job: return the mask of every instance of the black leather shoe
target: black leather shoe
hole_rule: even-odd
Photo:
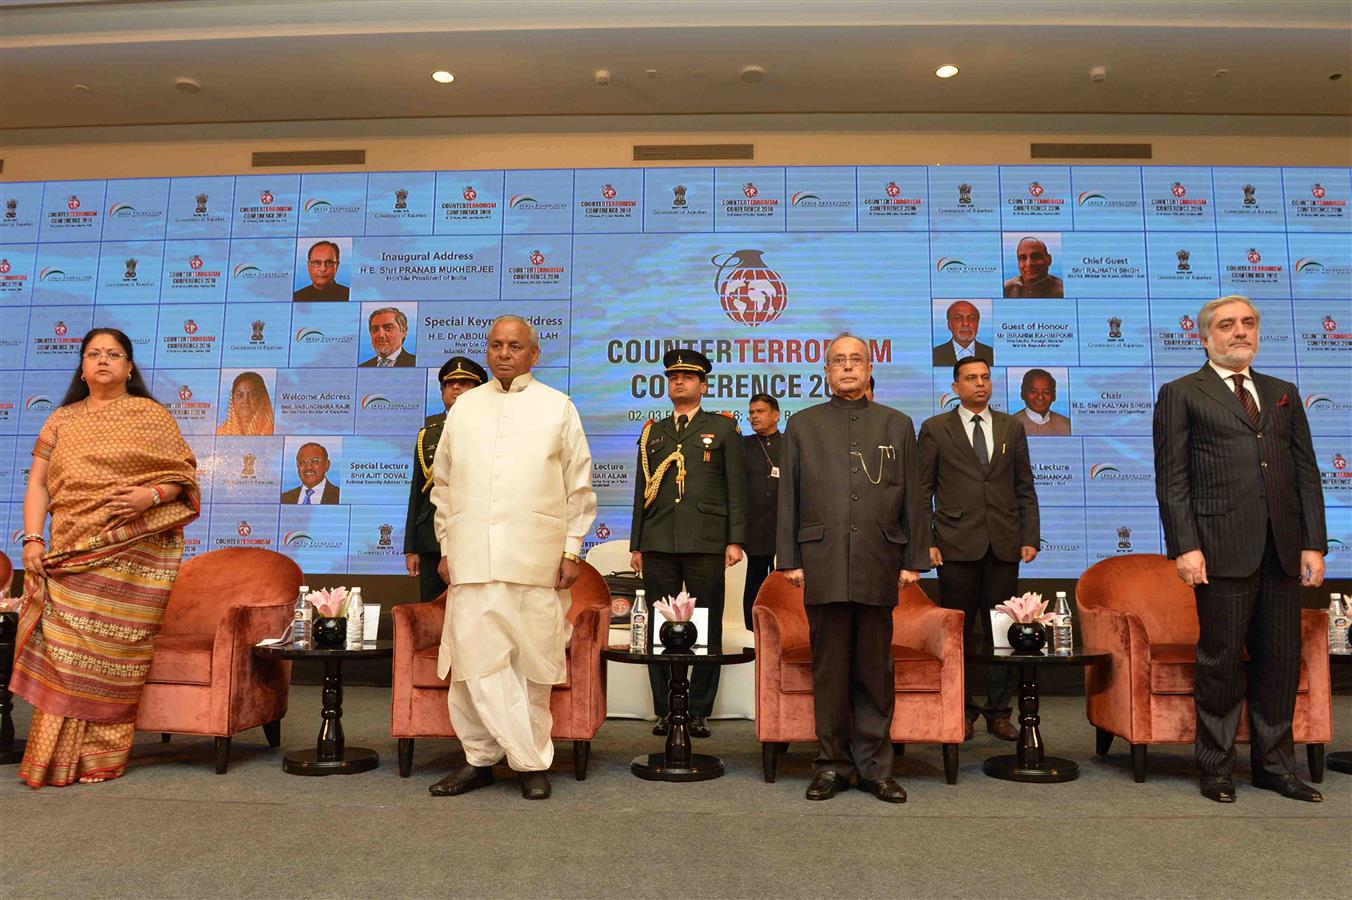
[[[1202,776],[1200,783],[1201,794],[1208,799],[1220,803],[1233,803],[1237,799],[1232,779],[1226,776]]]
[[[890,778],[879,781],[871,781],[862,779],[858,782],[860,790],[864,791],[885,802],[894,803],[904,803],[907,799],[906,791],[894,780]]]
[[[1018,736],[1018,731],[1012,724],[1009,718],[1005,717],[987,718],[987,731],[998,739],[1006,741],[1015,741]]]
[[[833,798],[841,788],[848,786],[848,780],[835,772],[830,771],[816,773],[806,791],[806,799],[813,801],[821,801]]]
[[[1258,788],[1273,791],[1287,798],[1307,802],[1322,802],[1323,798],[1319,791],[1301,781],[1293,774],[1288,774],[1277,776],[1263,775],[1253,777],[1253,785]]]
[[[660,716],[652,730],[652,735],[663,736],[668,735],[669,729],[669,722],[667,716]]]
[[[495,780],[492,767],[479,767],[467,764],[429,787],[429,794],[440,797],[457,795],[493,785]]]
[[[704,716],[693,716],[688,727],[688,732],[691,737],[702,738],[706,738],[710,736],[711,732]]]
[[[538,800],[549,799],[551,792],[551,785],[546,772],[541,771],[518,772],[522,797],[529,800]]]

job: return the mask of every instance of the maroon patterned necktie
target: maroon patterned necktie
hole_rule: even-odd
[[[1240,403],[1252,424],[1257,427],[1259,423],[1260,413],[1252,396],[1244,387],[1244,375],[1240,374],[1229,376],[1234,384],[1236,397]]]

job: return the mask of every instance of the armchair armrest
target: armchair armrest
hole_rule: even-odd
[[[254,656],[253,647],[262,639],[281,636],[292,616],[294,607],[290,600],[270,605],[227,606],[217,625],[213,641],[211,705],[213,722],[224,722],[226,735],[282,718],[287,711],[291,668],[290,661],[264,659]]]
[[[1328,612],[1321,609],[1304,609],[1301,618],[1302,644],[1302,661],[1307,670],[1309,710],[1312,736],[1309,742],[1332,742],[1332,694],[1330,664],[1328,652]]]
[[[1077,602],[1083,645],[1109,651],[1111,655],[1107,662],[1087,667],[1086,675],[1086,710],[1088,719],[1096,726],[1121,736],[1133,743],[1151,742],[1151,705],[1150,677],[1152,660],[1150,640],[1142,618],[1136,613],[1102,607],[1087,607]]]
[[[394,651],[397,658],[404,646],[410,654],[440,644],[445,614],[445,597],[432,602],[400,604],[390,609],[393,628]]]
[[[946,609],[935,604],[916,586],[910,586],[899,591],[898,606],[893,615],[894,643],[925,651],[945,662],[954,658],[961,665],[963,661],[963,631],[964,615],[961,611]]]

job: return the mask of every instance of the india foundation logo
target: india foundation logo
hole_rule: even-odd
[[[1186,332],[1191,332],[1195,330],[1196,324],[1194,320],[1187,314],[1183,314],[1179,319],[1179,325],[1182,330]]]
[[[610,184],[605,184],[602,188],[601,193],[604,199],[609,200],[614,200],[618,194],[617,190]]]
[[[74,195],[69,195],[67,202],[67,206],[70,211],[77,211],[81,206],[81,202],[78,196]]]
[[[1252,247],[1247,250],[1246,257],[1249,263],[1255,265],[1261,262],[1262,257],[1259,251],[1255,248]]]
[[[762,250],[744,249],[729,254],[717,255],[711,258],[711,264],[718,268],[713,282],[723,310],[733,322],[751,327],[756,327],[777,320],[787,307],[788,291],[782,277],[765,263]]]
[[[274,194],[269,190],[265,189],[260,192],[260,202],[265,206],[272,205],[275,199]]]
[[[125,268],[123,280],[137,280],[137,273],[138,259],[134,258],[129,258],[125,260]]]
[[[250,343],[263,343],[265,339],[264,336],[265,320],[256,320],[251,323],[252,333],[250,339]]]
[[[594,534],[597,539],[601,541],[606,541],[611,537],[612,533],[610,528],[604,523],[598,523],[595,528]]]
[[[242,459],[242,465],[240,477],[251,478],[256,476],[256,468],[257,456],[252,453],[246,453]]]
[[[1337,330],[1337,322],[1329,315],[1324,316],[1321,324],[1324,331],[1332,333]]]
[[[399,188],[394,193],[395,199],[394,210],[407,210],[407,200],[409,193],[407,189]]]
[[[13,220],[17,217],[17,199],[6,199],[6,207],[5,218]]]
[[[0,259],[0,275],[8,274],[12,268],[11,264],[8,259]]]
[[[1132,549],[1131,536],[1131,529],[1125,526],[1121,526],[1115,530],[1118,538],[1117,547],[1120,550],[1126,550],[1128,551]]]
[[[894,181],[889,181],[885,187],[885,192],[889,198],[895,198],[900,196],[901,192],[900,186]]]
[[[1107,319],[1108,329],[1108,339],[1121,339],[1123,336],[1121,328],[1123,320],[1119,317],[1114,316]]]
[[[1253,206],[1258,203],[1255,196],[1256,192],[1255,186],[1251,184],[1245,184],[1242,189],[1244,195],[1243,202],[1243,206]]]
[[[1189,262],[1191,254],[1189,250],[1184,249],[1180,249],[1176,251],[1177,263],[1177,272],[1188,272],[1192,270]]]
[[[392,540],[393,526],[387,523],[384,523],[378,526],[379,534],[378,547],[389,547],[393,544]]]
[[[1336,470],[1340,472],[1347,468],[1347,460],[1341,453],[1335,452],[1331,461],[1332,467]]]
[[[462,192],[462,197],[465,202],[474,202],[477,198],[477,192],[472,185],[466,185]]]
[[[196,206],[194,212],[199,215],[207,213],[207,204],[209,199],[209,195],[205,193],[200,193],[195,196]]]
[[[1316,199],[1324,199],[1326,196],[1326,190],[1320,183],[1316,183],[1311,186],[1311,194]]]
[[[537,249],[532,251],[529,258],[531,263],[536,266],[542,265],[546,259],[542,252]]]
[[[200,255],[194,255],[189,259],[188,263],[191,270],[195,271],[199,270],[203,267],[204,262]]]
[[[958,187],[959,198],[958,202],[960,206],[969,206],[973,203],[971,195],[973,188],[969,183],[961,183]]]
[[[69,329],[64,321],[57,321],[54,326],[53,329],[54,334],[59,337],[63,337],[68,334]]]
[[[178,394],[180,401],[187,402],[191,400],[193,396],[193,392],[189,385],[181,385],[178,391]]]
[[[1039,182],[1035,181],[1028,184],[1028,191],[1030,195],[1035,198],[1039,198],[1043,196],[1045,190]]]
[[[240,520],[236,529],[238,535],[243,538],[248,537],[252,534],[252,528],[250,524],[247,520]]]
[[[1185,186],[1180,182],[1174,182],[1171,187],[1171,192],[1174,197],[1179,198],[1185,197],[1187,193]]]
[[[199,329],[199,327],[193,318],[184,321],[183,328],[184,333],[190,335],[196,334]]]
[[[687,187],[683,185],[677,185],[672,188],[673,194],[673,199],[672,204],[673,208],[682,208],[687,206],[687,201],[686,197],[687,191]]]
[[[758,196],[759,190],[751,181],[744,184],[742,191],[745,197],[749,199],[753,199]]]

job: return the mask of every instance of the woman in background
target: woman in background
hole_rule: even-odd
[[[247,371],[237,375],[232,384],[227,415],[224,422],[218,427],[217,435],[271,436],[274,432],[273,411],[268,390],[263,378],[257,372]]]
[[[33,787],[106,781],[123,774],[132,744],[137,707],[164,611],[183,553],[183,528],[200,513],[195,460],[171,415],[151,397],[134,362],[131,340],[120,330],[97,327],[82,339],[80,363],[60,407],[49,416],[36,441],[23,512],[22,560],[26,579],[10,688],[35,707],[19,777]],[[50,512],[50,545],[42,533]]]

